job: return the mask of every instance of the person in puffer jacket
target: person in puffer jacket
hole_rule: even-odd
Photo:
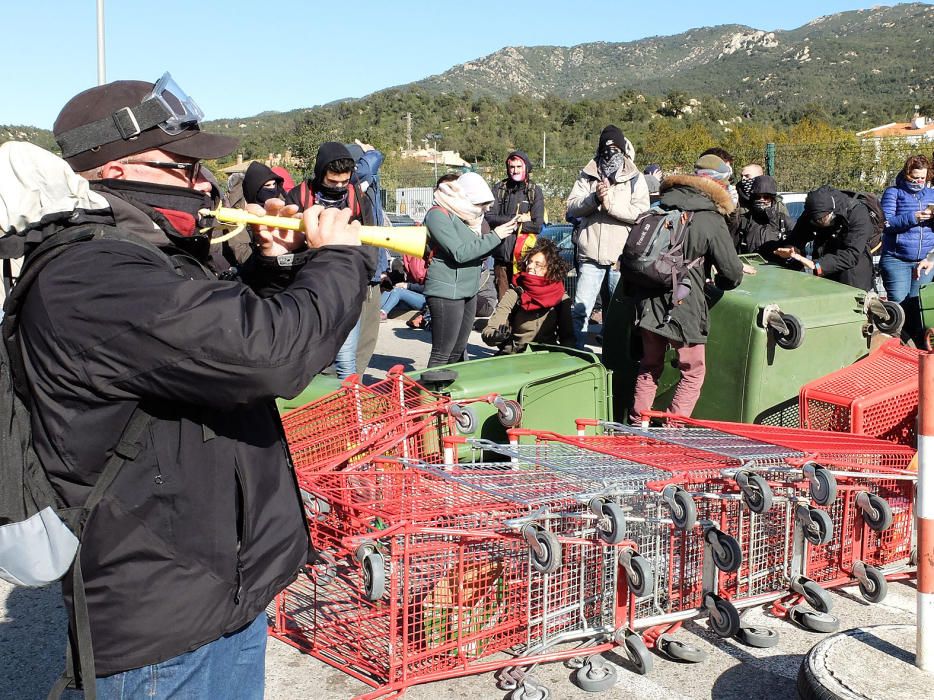
[[[922,330],[918,298],[921,285],[930,283],[934,277],[934,269],[918,270],[919,264],[934,248],[934,219],[930,207],[934,207],[934,190],[929,185],[930,163],[924,155],[913,155],[907,159],[893,186],[888,187],[882,196],[881,205],[886,219],[881,256],[879,264],[884,286],[889,300],[901,303],[906,317],[902,337],[920,343]]]

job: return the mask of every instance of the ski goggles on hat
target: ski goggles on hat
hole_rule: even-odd
[[[62,157],[67,158],[117,141],[134,139],[142,133],[157,126],[168,135],[173,136],[199,125],[204,115],[199,106],[181,89],[167,71],[155,84],[151,92],[145,96],[139,105],[122,107],[107,117],[78,127],[57,136],[57,140],[62,150]]]

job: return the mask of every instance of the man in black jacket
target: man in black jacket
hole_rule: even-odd
[[[738,254],[757,253],[765,246],[775,241],[782,241],[794,228],[795,220],[788,215],[778,198],[775,179],[767,175],[759,175],[751,181],[746,198],[746,207],[740,209],[738,225],[733,238]]]
[[[532,247],[544,224],[544,203],[541,188],[530,180],[532,165],[524,151],[514,150],[506,158],[506,177],[493,185],[494,205],[484,216],[491,230],[513,219],[518,215],[527,215],[529,219],[521,223],[521,232],[509,236],[493,251],[495,284],[498,298],[502,297],[510,287],[515,267],[524,251]]]
[[[820,276],[867,291],[873,287],[873,265],[868,246],[873,232],[873,225],[868,207],[863,203],[829,186],[823,186],[807,194],[803,212],[787,241],[786,245],[771,244],[777,256],[798,268],[805,268]],[[813,250],[809,259],[803,255],[807,243],[813,243]]]
[[[172,82],[117,81],[79,93],[64,106],[52,129],[67,162],[111,204],[104,222],[143,242],[101,239],[72,244],[42,270],[26,298],[20,322],[36,451],[57,490],[69,505],[82,505],[130,418],[142,410],[148,422],[136,456],[123,467],[87,523],[80,551],[99,697],[262,697],[266,606],[297,574],[313,554],[294,473],[273,399],[297,394],[329,362],[357,319],[370,270],[360,250],[357,227],[347,225],[349,212],[326,212],[316,206],[304,214],[306,234],[258,227],[256,252],[248,264],[252,288],[236,280],[219,280],[206,265],[211,241],[202,231],[198,211],[211,203],[199,159],[223,157],[237,142],[199,130],[200,110]],[[290,217],[296,210],[275,199],[266,201],[266,212]],[[62,589],[73,619],[74,594],[67,578]]]

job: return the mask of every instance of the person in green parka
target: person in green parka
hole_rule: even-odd
[[[489,186],[479,174],[468,172],[452,181],[439,180],[435,193],[435,205],[427,213],[423,222],[428,230],[428,269],[424,292],[432,319],[432,344],[428,368],[461,361],[476,314],[476,299],[480,284],[481,261],[508,236],[514,232],[523,215],[518,216],[488,232],[483,233],[484,214],[492,205],[494,198]]]

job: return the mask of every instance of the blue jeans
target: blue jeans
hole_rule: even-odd
[[[608,275],[608,285],[611,298],[620,279],[620,273],[612,269],[612,265],[601,265],[591,262],[581,262],[579,266],[574,303],[572,307],[572,320],[575,336],[576,346],[580,349],[584,348],[588,323],[605,275]],[[607,310],[604,308],[604,322]]]
[[[335,359],[335,366],[337,375],[340,379],[344,379],[357,372],[356,365],[356,358],[357,348],[360,336],[360,322],[359,319],[338,352]]]
[[[224,636],[195,650],[154,665],[128,671],[97,679],[97,696],[102,700],[128,700],[140,698],[151,700],[200,700],[204,698],[224,698],[240,700],[262,700],[264,695],[265,658],[267,635],[266,615],[264,611],[250,624],[238,631]]]
[[[914,271],[917,266],[917,262],[905,261],[889,254],[885,253],[880,257],[879,267],[888,299],[899,303],[905,311],[905,322],[902,334],[903,339],[913,339],[917,345],[922,341],[923,331],[920,314],[919,293],[920,287],[931,282],[934,277],[934,270],[927,272],[918,279],[914,279]]]
[[[388,315],[396,306],[400,302],[415,310],[421,310],[426,302],[425,296],[418,292],[405,288],[394,287],[391,291],[384,291],[381,295],[381,310]]]

